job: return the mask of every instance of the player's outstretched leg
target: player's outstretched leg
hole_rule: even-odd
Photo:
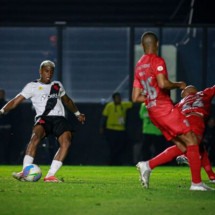
[[[141,183],[145,188],[149,188],[149,180],[151,171],[149,167],[148,162],[138,162],[136,166],[140,174],[140,179]]]
[[[12,174],[13,178],[14,178],[20,181],[25,181],[23,177],[23,172],[22,171],[20,172],[16,173],[18,172],[13,172]]]

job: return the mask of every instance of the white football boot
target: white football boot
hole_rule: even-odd
[[[210,187],[203,183],[199,183],[199,184],[192,183],[190,189],[192,191],[215,191],[215,189]]]
[[[215,179],[210,179],[209,182],[215,184]]]
[[[138,162],[136,166],[140,174],[140,178],[141,184],[144,186],[142,187],[149,188],[149,180],[151,171],[149,167],[148,162]]]
[[[177,164],[180,165],[188,165],[189,167],[189,162],[186,156],[184,155],[180,155],[182,156],[178,156],[176,159]]]
[[[20,172],[16,173],[18,172],[13,172],[12,174],[13,178],[14,178],[20,181],[25,181],[25,179],[23,177],[23,172],[22,171]]]

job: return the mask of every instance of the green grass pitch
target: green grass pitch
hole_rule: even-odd
[[[3,215],[93,215],[181,215],[214,215],[215,192],[189,191],[190,183],[190,171],[188,167],[168,166],[157,167],[150,176],[150,188],[146,189],[142,188],[139,181],[139,174],[135,167],[83,166],[63,166],[57,174],[57,177],[64,178],[65,183],[44,183],[42,179],[37,182],[21,182],[12,178],[11,173],[14,171],[20,171],[21,166],[0,166],[0,214]],[[40,166],[44,177],[49,167],[47,166]],[[205,183],[209,184],[206,174],[202,170],[202,178]],[[215,184],[209,185],[215,188]]]

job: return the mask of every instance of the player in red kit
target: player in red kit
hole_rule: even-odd
[[[181,94],[182,100],[176,105],[182,112],[186,117],[188,119],[193,131],[197,137],[199,144],[202,142],[203,135],[205,130],[205,122],[209,116],[210,115],[212,98],[213,100],[215,93],[215,84],[213,87],[207,88],[202,91],[198,91],[194,86],[190,85],[183,90]],[[213,171],[209,160],[207,151],[204,148],[203,144],[201,144],[200,147],[200,152],[201,156],[202,166],[205,170],[209,178],[210,182],[215,183],[215,174]],[[190,163],[189,162],[186,157],[184,155],[177,157],[178,162],[179,161],[187,160],[188,165]]]
[[[198,140],[202,141],[201,140],[204,132],[205,126],[205,122],[208,117],[209,117],[211,109],[211,103],[213,98],[215,94],[215,85],[202,91],[198,91],[194,86],[190,85],[183,90],[181,94],[182,100],[176,105],[187,118],[191,122],[191,126],[193,130],[198,137]]]
[[[183,99],[175,106],[185,115],[189,122],[192,130],[196,136],[199,144],[201,143],[202,138],[205,128],[205,121],[209,115],[211,107],[211,102],[214,96],[214,87],[208,88],[203,91],[197,92],[197,89],[193,86],[189,85],[182,91],[181,95]],[[182,153],[175,145],[168,148],[163,152],[158,155],[154,160],[156,160],[156,165],[153,166],[155,167],[173,160],[177,155],[177,162],[189,164],[186,154]],[[204,149],[203,144],[200,145],[201,163],[202,167],[204,168],[208,176],[211,183],[215,183],[215,174],[212,169],[207,153]]]
[[[135,69],[135,74],[133,86],[132,97],[133,102],[145,102],[151,121],[161,130],[167,141],[172,141],[178,148],[174,147],[174,150],[169,149],[166,153],[168,157],[170,153],[176,157],[178,154],[186,151],[190,164],[192,179],[190,190],[196,190],[205,191],[213,189],[202,183],[200,169],[201,171],[201,165],[198,142],[192,132],[188,121],[184,115],[174,105],[170,97],[170,90],[178,88],[183,90],[187,85],[183,82],[172,82],[168,79],[168,75],[165,62],[162,58],[157,55],[158,51],[158,37],[152,32],[146,32],[141,38],[141,44],[145,53],[138,62]],[[145,188],[149,188],[149,179],[151,170],[163,162],[159,155],[145,162],[138,162],[137,167],[140,173],[141,182]]]

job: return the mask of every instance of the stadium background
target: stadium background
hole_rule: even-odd
[[[106,164],[108,155],[106,145],[103,139],[99,134],[99,122],[104,103],[110,101],[112,93],[117,90],[121,92],[124,99],[129,100],[131,94],[134,66],[140,54],[140,37],[144,31],[152,30],[159,35],[161,48],[160,52],[167,60],[167,64],[171,79],[182,80],[194,85],[201,89],[214,85],[215,75],[215,18],[210,3],[202,0],[195,1],[181,0],[93,0],[61,0],[27,0],[1,0],[0,15],[0,88],[5,88],[7,99],[11,99],[22,89],[26,83],[37,78],[39,65],[42,60],[49,59],[56,61],[57,69],[54,77],[63,82],[68,94],[74,99],[80,110],[87,115],[87,122],[83,127],[79,125],[71,114],[67,114],[77,131],[71,151],[66,161],[67,164],[100,165]],[[24,149],[29,139],[33,123],[34,111],[27,101],[11,113],[13,131],[11,148],[10,162],[14,164],[21,163]],[[125,164],[132,164],[132,149],[134,144],[140,140],[141,123],[138,117],[139,106],[135,105],[128,115],[128,147],[125,159]],[[44,163],[49,162],[47,147],[39,147],[38,159]],[[179,94],[173,91],[172,97],[176,103],[179,99]]]

